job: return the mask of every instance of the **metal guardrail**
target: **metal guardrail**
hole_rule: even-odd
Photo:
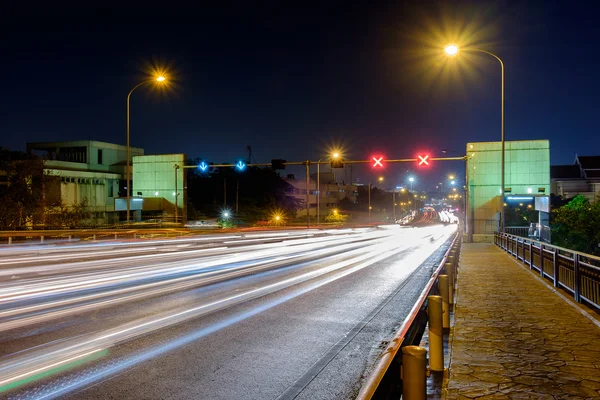
[[[156,236],[180,236],[190,234],[191,231],[185,229],[167,228],[150,228],[142,229],[131,228],[127,229],[98,229],[76,230],[36,230],[0,231],[0,245],[6,244],[44,243],[54,241],[92,240],[109,239],[117,239],[136,238]]]
[[[555,287],[562,289],[572,294],[576,302],[586,304],[600,311],[600,257],[552,245],[542,242],[505,233],[495,232],[494,237],[495,244],[505,250],[533,270],[537,271],[542,278],[550,280]]]
[[[530,227],[528,226],[510,226],[504,228],[504,231],[509,234],[516,235],[514,236],[528,237]]]
[[[458,257],[460,249],[460,241],[461,233],[458,231],[450,247],[446,253],[408,315],[395,335],[386,348],[381,357],[367,378],[356,398],[358,400],[366,400],[384,398],[399,398],[402,394],[402,386],[400,370],[402,363],[402,353],[401,349],[407,346],[414,346],[419,344],[426,327],[428,318],[427,313],[428,297],[439,293],[438,286],[438,277],[448,262],[452,262],[454,272],[458,263]]]

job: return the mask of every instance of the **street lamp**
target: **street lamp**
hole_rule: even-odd
[[[368,189],[368,218],[369,224],[371,221],[371,190],[372,184],[373,183],[369,182]],[[379,182],[383,182],[385,177],[381,176],[377,178]]]
[[[505,68],[502,59],[490,52],[485,50],[468,48],[466,51],[479,52],[487,54],[499,61],[501,68],[501,187],[502,205],[500,221],[500,227],[501,231],[504,231],[504,210],[505,174]],[[444,51],[449,56],[455,56],[459,51],[459,47],[453,43],[445,47]]]
[[[409,179],[411,186],[411,190],[412,192],[413,188],[414,177],[409,177]]]
[[[323,157],[318,160],[317,165],[317,225],[319,224],[320,214],[320,162],[327,157]],[[334,159],[338,159],[341,155],[337,152],[335,152],[330,155],[330,158]]]
[[[132,93],[139,87],[143,85],[148,83],[155,82],[163,83],[166,79],[163,75],[161,75],[153,79],[149,79],[141,82],[135,86],[130,91],[127,96],[126,107],[127,112],[126,121],[126,148],[127,146],[126,155],[126,197],[127,207],[126,220],[128,224],[130,221],[130,181],[131,177],[130,170],[130,157],[131,159],[130,150],[130,98]]]

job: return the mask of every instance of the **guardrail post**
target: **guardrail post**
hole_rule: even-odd
[[[93,239],[95,242],[96,238],[96,234],[93,234]]]
[[[442,298],[442,325],[444,329],[450,328],[450,323],[449,300],[449,286],[448,275],[439,275],[438,280],[438,284],[440,295]]]
[[[40,243],[43,243],[44,241],[44,236],[40,236]]]
[[[71,241],[72,239],[72,235],[68,235],[68,241]]]
[[[12,243],[12,237],[8,237],[8,244],[11,245]]]
[[[575,253],[574,256],[574,300],[579,303],[581,302],[580,291],[580,275],[579,254]]]
[[[553,272],[554,276],[553,277],[553,281],[554,287],[558,287],[559,285],[559,266],[557,260],[558,259],[557,254],[558,249],[554,249],[553,256]]]
[[[424,348],[417,346],[406,346],[402,348],[402,376],[403,388],[402,398],[405,400],[422,400],[426,398],[426,378],[427,374],[426,365],[426,358],[427,352]]]
[[[454,290],[454,284],[455,280],[454,273],[454,266],[452,262],[448,263],[448,261],[445,265],[446,274],[448,275],[448,301],[450,305],[454,304],[453,300]]]
[[[118,236],[116,232],[114,236],[115,240],[119,237]]]
[[[431,371],[443,371],[444,369],[443,329],[442,313],[442,296],[433,295],[428,297],[428,302],[427,311],[429,323],[429,366]]]

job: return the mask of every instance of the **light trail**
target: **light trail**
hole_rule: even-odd
[[[52,320],[74,318],[87,312],[130,305],[135,302],[193,290],[199,287],[207,288],[208,292],[197,292],[189,300],[140,317],[144,312],[133,313],[127,323],[104,323],[94,326],[81,326],[79,334],[16,351],[0,358],[0,392],[28,384],[43,376],[64,370],[71,363],[141,336],[277,293],[286,293],[266,308],[259,307],[237,317],[237,321],[366,268],[413,247],[412,257],[415,261],[427,256],[438,242],[448,237],[455,227],[439,228],[400,229],[396,226],[373,230],[336,230],[334,234],[288,234],[264,235],[263,239],[250,235],[231,241],[231,236],[220,238],[219,245],[231,242],[236,246],[189,250],[181,241],[171,242],[164,249],[173,247],[174,251],[168,254],[129,256],[128,251],[111,255],[109,260],[85,261],[61,264],[67,271],[55,270],[50,276],[17,279],[0,288],[0,332],[42,325]],[[168,351],[186,341],[178,339],[123,360],[119,367],[112,367],[91,377],[74,381],[68,390],[90,383],[135,364],[149,355]],[[0,272],[14,271],[45,272],[50,266],[42,265],[8,269]],[[220,290],[214,285],[227,282],[226,290]],[[214,332],[217,327],[207,327],[203,332]],[[43,264],[44,257],[39,257],[39,262]],[[235,317],[227,323],[236,323]]]

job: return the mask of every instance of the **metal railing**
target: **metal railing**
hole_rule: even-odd
[[[576,302],[585,304],[600,311],[600,257],[567,249],[542,242],[505,233],[495,232],[494,236],[495,244],[502,248],[533,270],[538,272],[541,277],[552,282],[555,287],[562,289],[572,294]]]
[[[429,296],[438,294],[439,276],[449,262],[453,264],[453,271],[456,271],[460,249],[460,243],[461,232],[458,231],[451,245],[433,274],[408,315],[393,338],[387,346],[382,355],[362,386],[356,400],[364,400],[384,398],[399,398],[402,393],[402,384],[400,370],[402,363],[402,347],[419,345],[428,321],[427,310]]]
[[[528,237],[530,227],[528,226],[509,226],[504,228],[505,233],[523,237]]]
[[[0,231],[0,245],[6,244],[10,245],[15,244],[26,244],[56,242],[66,241],[65,242],[84,240],[100,240],[137,238],[157,236],[163,237],[189,235],[191,231],[185,229],[167,228],[157,228],[149,227],[145,229],[130,228],[128,229],[97,229],[75,230],[38,230]]]

